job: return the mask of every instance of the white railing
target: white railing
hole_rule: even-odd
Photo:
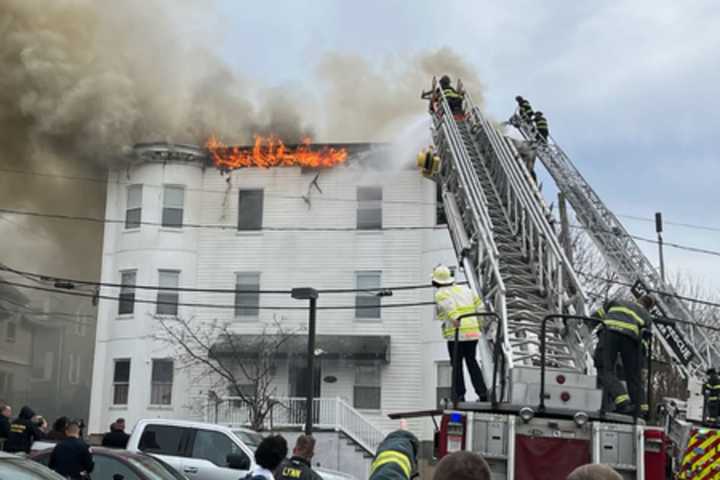
[[[386,434],[344,400],[340,398],[314,398],[313,403],[313,427],[321,429],[331,429],[342,433],[367,452],[374,455],[378,446]],[[305,425],[306,401],[305,397],[275,397],[273,407],[265,419],[263,427],[268,430],[279,428],[297,428]],[[208,402],[206,410],[206,421],[210,422],[235,426],[245,426],[250,425],[250,410],[247,404],[239,397],[225,397],[216,402]]]

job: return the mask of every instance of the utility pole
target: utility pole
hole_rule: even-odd
[[[311,435],[313,426],[313,410],[315,382],[314,367],[316,326],[316,318],[318,291],[309,287],[293,288],[290,295],[294,299],[309,300],[309,321],[308,334],[307,357],[307,369],[309,377],[308,388],[306,399],[305,432],[306,435]]]
[[[663,244],[663,239],[662,235],[663,229],[662,216],[661,212],[655,212],[655,219],[656,231],[658,238],[659,257],[661,278],[664,284],[666,282],[665,271],[664,257]]]

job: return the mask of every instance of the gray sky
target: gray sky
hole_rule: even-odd
[[[614,213],[651,218],[655,211],[662,211],[666,220],[720,227],[718,208],[720,175],[719,156],[714,140],[720,126],[720,102],[716,94],[720,76],[720,3],[713,0],[683,2],[648,0],[594,2],[517,0],[512,2],[466,1],[370,1],[256,2],[249,4],[227,0],[220,2],[222,50],[218,55],[249,77],[282,87],[311,86],[316,79],[316,65],[329,53],[356,54],[377,67],[428,50],[449,47],[476,68],[485,86],[487,110],[497,119],[505,119],[511,111],[515,94],[522,94],[549,117],[551,132]],[[692,274],[716,290],[720,285],[720,258],[669,249],[665,255],[671,269]],[[720,251],[720,233],[666,225],[666,240]],[[631,233],[653,237],[653,223],[621,218]],[[655,260],[657,248],[640,244]]]

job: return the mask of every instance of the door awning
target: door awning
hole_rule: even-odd
[[[270,334],[266,335],[234,335],[214,344],[211,350],[211,356],[231,356],[241,359],[257,358],[262,352],[276,352],[276,357],[283,358],[291,356],[306,356],[308,339],[307,335],[287,335]],[[325,359],[352,360],[357,361],[379,361],[385,363],[390,363],[390,346],[391,340],[389,335],[316,335],[315,350],[318,357]]]

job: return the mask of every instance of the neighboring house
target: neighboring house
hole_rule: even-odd
[[[288,290],[294,287],[335,288],[390,288],[403,285],[429,284],[432,267],[440,261],[455,263],[447,230],[436,227],[436,188],[411,167],[413,160],[389,159],[390,148],[373,145],[349,145],[348,163],[330,169],[316,170],[296,167],[246,168],[222,174],[209,160],[205,150],[189,146],[152,144],[136,146],[133,161],[109,172],[105,218],[125,220],[105,224],[102,282],[122,284],[122,288],[103,287],[102,295],[121,297],[121,301],[99,300],[89,432],[102,432],[116,417],[125,417],[130,425],[144,417],[199,418],[211,385],[195,378],[173,358],[173,349],[156,338],[158,316],[226,323],[241,338],[251,339],[279,319],[285,329],[298,332],[307,326],[308,310],[279,310],[272,307],[307,307],[307,301],[292,300],[289,295],[208,293],[141,290],[134,285],[154,285],[211,289]],[[351,306],[342,310],[319,310],[317,320],[318,356],[316,395],[323,398],[342,398],[383,430],[393,427],[386,413],[434,407],[437,395],[448,390],[447,353],[431,306],[380,309],[379,304],[431,302],[432,289],[395,291],[391,297],[352,293],[320,295],[319,306]],[[308,376],[301,353],[289,348],[274,377],[277,396],[305,396]],[[218,304],[235,307],[222,309],[181,305],[185,303]],[[195,228],[199,225],[229,226],[229,228]],[[160,300],[162,304],[141,302]]]
[[[26,380],[29,376],[31,367],[32,330],[29,325],[28,319],[22,312],[27,309],[29,299],[16,288],[5,284],[0,284],[0,401],[5,401],[14,406],[27,400],[28,388]]]

